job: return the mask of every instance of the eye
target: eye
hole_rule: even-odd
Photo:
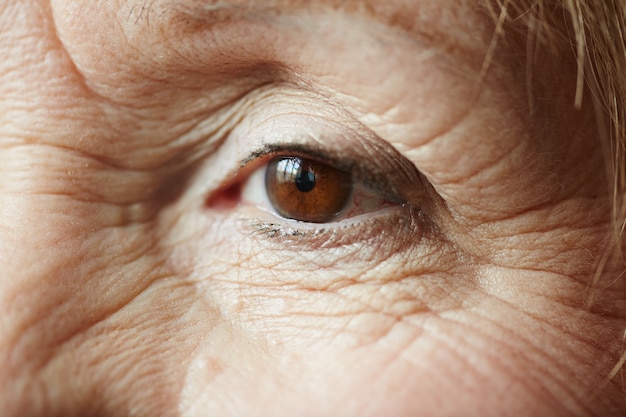
[[[269,211],[280,217],[307,223],[328,223],[351,218],[392,207],[398,207],[404,203],[401,199],[391,194],[385,187],[368,184],[357,175],[333,166],[320,160],[304,156],[285,155],[274,157],[256,171],[242,184],[241,195],[243,203],[256,206]]]
[[[286,218],[315,223],[323,223],[331,221],[343,211],[353,193],[353,180],[350,174],[334,168],[325,164],[299,157],[276,157],[268,164],[265,174],[265,187],[269,201],[278,214]]]

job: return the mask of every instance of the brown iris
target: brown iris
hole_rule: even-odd
[[[305,222],[322,223],[330,221],[344,209],[351,195],[353,184],[351,175],[347,173],[324,164],[298,157],[278,157],[271,161],[267,168],[265,181],[268,197],[273,207],[281,216]]]

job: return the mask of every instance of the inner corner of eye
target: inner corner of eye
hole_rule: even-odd
[[[238,182],[226,186],[220,189],[216,192],[208,197],[206,201],[206,206],[211,209],[221,211],[226,211],[234,208],[240,203],[242,192],[242,182]]]

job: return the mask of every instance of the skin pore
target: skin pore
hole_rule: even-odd
[[[127,1],[9,0],[0,9],[0,201],[0,415],[5,416],[454,416],[620,416],[626,411],[619,363],[625,326],[623,264],[611,254],[612,208],[597,120],[589,93],[577,108],[578,67],[576,54],[565,37],[531,38],[521,16],[495,44],[496,24],[485,1],[235,1],[183,0]],[[350,173],[371,205],[355,197],[344,216],[327,223],[306,223],[280,217],[270,203],[260,177],[274,155],[308,158]],[[566,16],[553,11],[558,24],[567,29]]]

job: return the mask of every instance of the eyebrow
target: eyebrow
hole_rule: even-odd
[[[380,19],[387,19],[393,25],[408,26],[407,13],[400,13],[394,6],[404,3],[403,11],[406,12],[408,8],[405,1],[389,0],[383,2],[377,0],[258,0],[169,0],[170,7],[176,10],[185,12],[191,16],[202,19],[208,22],[221,20],[220,14],[224,13],[259,12],[267,12],[274,11],[283,12],[288,11],[326,8],[361,14]],[[415,9],[416,3],[412,2],[411,9]]]
[[[378,22],[390,28],[397,28],[408,35],[428,44],[435,45],[467,54],[467,46],[464,42],[474,41],[481,32],[476,30],[476,25],[479,24],[484,27],[489,18],[486,9],[480,7],[480,2],[474,1],[455,0],[443,2],[438,0],[268,0],[160,0],[171,10],[181,18],[194,20],[207,27],[244,17],[248,19],[262,19],[269,14],[281,14],[286,12],[331,10],[364,17]]]

